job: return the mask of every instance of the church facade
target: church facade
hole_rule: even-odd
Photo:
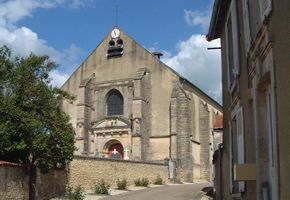
[[[118,27],[114,28],[62,86],[62,89],[77,97],[73,103],[62,101],[62,108],[70,117],[76,132],[76,149],[75,154],[79,155],[117,159],[163,162],[168,159],[174,161],[176,168],[176,180],[189,182],[202,179],[210,179],[211,173],[211,149],[213,144],[211,134],[214,122],[217,116],[223,113],[221,106],[190,82],[166,65],[160,61],[161,53],[151,53],[131,38]]]

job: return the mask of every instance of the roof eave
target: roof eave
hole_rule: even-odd
[[[227,10],[230,4],[231,0],[215,0],[213,7],[213,10],[211,18],[210,25],[208,33],[206,37],[207,41],[211,41],[213,40],[221,37],[222,25],[224,21],[225,16],[227,12]]]

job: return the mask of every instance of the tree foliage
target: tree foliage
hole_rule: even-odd
[[[25,165],[33,165],[45,172],[56,166],[65,166],[66,161],[72,160],[74,149],[74,132],[73,128],[69,122],[69,118],[60,108],[60,100],[64,98],[68,100],[72,101],[73,97],[61,90],[50,85],[49,72],[57,66],[49,60],[48,56],[38,56],[31,54],[27,57],[11,57],[11,51],[5,46],[0,48],[0,159],[21,163]]]

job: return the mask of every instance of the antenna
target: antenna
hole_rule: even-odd
[[[114,12],[115,10],[116,13],[116,20],[115,18],[116,22],[115,20],[115,25],[118,26],[118,20],[119,6],[117,5],[116,4]]]

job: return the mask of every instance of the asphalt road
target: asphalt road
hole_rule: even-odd
[[[110,197],[104,198],[107,200],[164,200],[199,200],[202,196],[200,190],[204,187],[209,186],[209,184],[204,183],[202,184],[191,184],[175,185],[171,185],[163,187],[153,188],[126,193]]]

